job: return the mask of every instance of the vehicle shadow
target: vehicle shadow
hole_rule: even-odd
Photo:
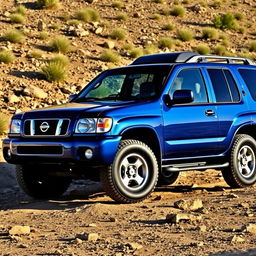
[[[210,254],[207,256],[255,256],[256,254],[256,249],[250,249],[246,251],[225,251],[218,253]]]

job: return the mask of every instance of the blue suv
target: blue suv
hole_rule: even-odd
[[[50,198],[63,194],[73,179],[89,178],[94,179],[99,177],[107,194],[116,201],[126,203],[138,202],[148,197],[157,185],[168,185],[174,183],[181,171],[193,170],[220,169],[227,184],[235,188],[253,185],[256,180],[256,67],[251,60],[244,58],[200,55],[192,52],[175,52],[143,56],[137,59],[129,66],[108,70],[102,73],[93,80],[77,95],[71,95],[69,103],[62,105],[16,114],[12,118],[8,138],[3,141],[3,153],[7,162],[17,165],[16,172],[19,184],[27,194],[36,198]]]

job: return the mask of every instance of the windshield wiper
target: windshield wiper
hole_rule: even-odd
[[[100,98],[92,97],[81,97],[83,98],[79,98],[74,101],[77,102],[83,102],[86,101],[84,102],[89,101],[100,101]]]

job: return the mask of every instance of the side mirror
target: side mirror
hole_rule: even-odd
[[[190,103],[194,101],[194,96],[192,91],[190,90],[176,90],[173,94],[172,103],[175,104],[181,104]]]
[[[75,97],[76,99],[77,94],[73,94],[69,96],[69,101],[72,101]]]

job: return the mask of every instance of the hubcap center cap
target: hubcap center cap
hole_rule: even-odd
[[[136,173],[136,171],[134,167],[133,166],[129,166],[128,171],[129,175],[135,175]]]

